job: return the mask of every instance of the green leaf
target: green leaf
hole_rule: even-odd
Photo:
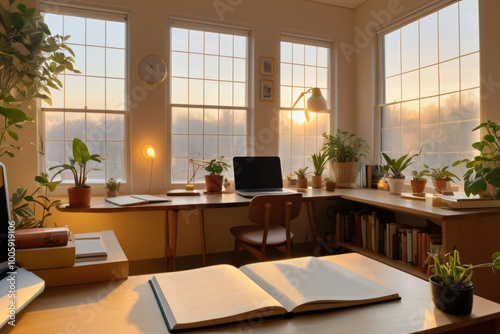
[[[495,137],[493,135],[487,134],[489,135],[486,135],[482,138],[485,140],[490,143],[493,143],[495,141]]]
[[[17,133],[11,129],[7,128],[7,132],[11,138],[15,140],[16,141],[18,141],[19,138]]]
[[[84,142],[77,138],[74,138],[73,143],[73,157],[75,161],[83,165],[84,165],[89,161],[91,157],[87,147]]]

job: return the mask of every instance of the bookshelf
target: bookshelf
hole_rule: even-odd
[[[412,228],[413,220],[426,221],[436,225],[441,231],[442,254],[452,251],[455,246],[459,249],[463,263],[482,263],[489,262],[492,254],[500,249],[498,239],[500,232],[500,209],[478,209],[454,210],[436,207],[422,201],[402,198],[396,195],[392,195],[385,191],[364,188],[362,189],[338,189],[334,192],[337,197],[335,207],[336,212],[344,212],[352,210],[379,210],[392,213],[410,219],[408,225]],[[341,246],[406,272],[412,275],[426,280],[429,274],[414,266],[404,263],[400,260],[393,259],[382,254],[347,241],[338,241]],[[474,274],[475,294],[495,301],[500,303],[500,276],[492,274],[491,270],[476,270]],[[405,224],[405,220],[396,222]]]

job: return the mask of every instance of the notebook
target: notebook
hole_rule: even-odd
[[[283,188],[283,184],[280,159],[278,156],[266,156],[248,157],[234,157],[233,162],[235,185],[236,194],[246,197],[253,197],[259,195],[279,194],[292,193],[295,191]]]

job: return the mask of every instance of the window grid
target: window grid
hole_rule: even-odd
[[[192,166],[188,166],[188,159],[194,159],[207,161],[224,156],[224,161],[230,164],[233,155],[246,155],[248,104],[247,100],[248,92],[248,50],[239,55],[236,49],[236,38],[244,38],[245,49],[248,49],[248,37],[193,29],[171,28],[172,41],[183,33],[187,35],[186,50],[178,50],[173,44],[171,50],[172,58],[171,118],[172,132],[171,184],[184,184],[192,174]],[[217,38],[217,52],[210,52],[207,41],[207,35]],[[203,46],[201,51],[191,49],[201,46],[192,44],[192,35],[201,33],[202,37],[201,42]],[[222,38],[230,38],[232,45],[230,55],[222,49]],[[216,58],[217,69],[215,77],[207,60]],[[216,98],[207,94],[207,86],[216,84]],[[196,175],[195,183],[204,183],[204,171],[200,171]],[[202,57],[201,69],[195,67],[193,55]],[[231,62],[229,78],[223,71],[224,62]],[[238,98],[236,90],[238,85],[243,85],[243,95]],[[231,167],[227,172],[223,173],[225,177],[233,179],[233,172]],[[238,60],[243,63],[238,74],[235,65]],[[185,93],[181,90],[176,90],[184,80]],[[228,89],[232,92],[230,98],[226,95],[223,101],[223,95]],[[194,88],[196,83],[201,87],[197,92]]]
[[[75,52],[75,68],[83,72],[80,74],[67,71],[58,77],[64,85],[61,90],[52,92],[52,97],[59,95],[60,100],[53,100],[53,107],[43,101],[42,108],[43,128],[45,147],[44,169],[52,174],[56,171],[49,171],[49,167],[63,163],[69,163],[69,158],[72,154],[72,140],[75,136],[86,142],[91,154],[98,153],[106,159],[88,174],[88,183],[104,183],[107,178],[114,177],[122,182],[126,182],[124,126],[125,118],[125,89],[126,71],[125,67],[126,45],[120,47],[108,45],[108,23],[119,24],[123,33],[122,37],[125,42],[125,23],[121,22],[105,20],[98,20],[87,17],[81,18],[77,19],[83,19],[83,43],[73,42],[69,38],[66,44],[74,50],[80,47],[84,48],[84,70],[78,67],[78,53]],[[92,101],[88,90],[89,84],[88,78],[103,79],[102,109],[89,109],[88,105]],[[108,59],[108,49],[123,51],[123,63],[122,76],[109,74]],[[104,70],[103,75],[88,74],[92,60],[89,53],[89,47],[102,49],[103,53],[102,59]],[[101,21],[104,27],[103,45],[87,43],[89,39],[89,20]],[[83,78],[83,85],[77,95],[67,96],[67,78]],[[65,35],[66,26],[71,24],[71,20],[75,16],[47,13],[49,29],[51,24],[50,19],[61,19],[61,34]],[[120,80],[124,90],[116,96],[108,96],[108,79]],[[77,135],[68,128],[70,120],[67,115],[79,115],[81,124],[77,125],[85,130]],[[47,118],[54,117],[58,114],[59,122],[56,126],[62,127],[62,136],[51,136],[51,121]],[[101,116],[102,122],[97,128],[89,129],[89,118]],[[67,105],[72,98],[83,97],[84,105],[78,106]],[[73,182],[72,173],[64,172],[61,179],[65,183]],[[119,100],[116,110],[110,104],[110,97]],[[109,135],[108,129],[115,132],[113,136]],[[94,162],[90,162],[91,167]]]
[[[398,157],[407,153],[418,153],[420,147],[423,147],[423,153],[418,164],[415,168],[423,169],[425,164],[434,167],[450,166],[449,170],[460,177],[463,173],[463,166],[451,167],[453,161],[473,156],[474,154],[471,144],[479,139],[479,134],[468,134],[468,137],[464,136],[465,130],[470,131],[479,124],[479,80],[474,86],[463,87],[463,78],[462,67],[464,59],[476,55],[479,60],[479,49],[472,52],[462,52],[461,23],[461,5],[455,3],[457,7],[458,23],[458,56],[442,59],[440,44],[440,10],[436,15],[436,24],[437,62],[422,66],[421,50],[422,46],[421,31],[421,19],[417,21],[418,29],[418,68],[411,69],[405,72],[402,71],[403,61],[403,43],[402,28],[398,29],[399,33],[400,57],[400,73],[385,77],[384,84],[389,79],[399,77],[401,95],[399,101],[391,102],[382,105],[382,151],[393,157]],[[414,144],[411,149],[400,146],[394,145],[395,138],[384,134],[397,129],[399,140],[403,144],[404,130],[403,119],[403,104],[418,101],[419,106],[418,123],[418,146]],[[425,124],[424,128],[437,124],[439,132],[436,141],[430,145],[426,141],[421,129],[422,123],[422,100],[429,100],[437,98],[437,122]],[[443,91],[442,82],[442,64],[450,64],[457,60],[458,74],[458,89]],[[423,96],[421,78],[422,71],[436,66],[437,72],[437,94]],[[404,100],[403,95],[403,75],[417,71],[418,75],[418,98]],[[457,95],[458,100],[459,120],[447,120],[441,119],[446,115],[442,106],[444,98]],[[459,143],[455,150],[445,147],[446,140],[441,140],[448,134],[442,129],[452,125],[458,133]],[[399,120],[390,126],[384,126],[384,109],[399,106],[400,111]],[[467,107],[463,98],[465,94],[475,95],[476,112],[474,118],[464,118],[464,111]],[[436,151],[426,152],[426,149],[433,145],[437,147]],[[468,0],[469,4],[474,2],[477,7],[477,0]],[[479,66],[475,69],[478,79],[479,77]],[[452,138],[457,140],[457,133],[455,132]],[[431,14],[422,19],[435,15]],[[386,91],[384,98],[387,98]]]
[[[309,112],[310,121],[306,122],[304,113],[305,103],[310,96],[309,94],[299,102],[292,112],[290,108],[301,93],[313,87],[318,87],[329,104],[329,74],[330,70],[329,57],[330,48],[309,44],[305,44],[281,41],[282,52],[281,57],[281,76],[280,129],[280,154],[283,169],[285,174],[291,174],[299,168],[308,167],[308,172],[313,172],[314,168],[312,163],[311,154],[317,152],[321,149],[323,142],[322,133],[329,132],[330,114]],[[303,78],[303,84],[295,83],[295,73],[294,66],[302,66],[301,74]],[[315,60],[313,64],[307,63],[306,56],[307,48],[315,50]],[[295,47],[303,50],[303,61],[295,61]],[[315,74],[314,80],[308,79],[307,69],[314,68]],[[289,83],[285,78],[288,65],[291,69]],[[320,70],[326,73],[326,77],[320,80]],[[292,49],[289,57],[285,54],[287,49]],[[324,54],[324,59],[320,60],[320,51]]]

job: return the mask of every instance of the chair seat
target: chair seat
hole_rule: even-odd
[[[230,231],[234,236],[236,238],[244,242],[256,245],[261,245],[264,230],[263,226],[253,225],[249,225],[245,226],[236,226],[231,228]],[[270,224],[269,227],[266,245],[277,245],[282,244],[286,242],[286,228],[278,224]],[[294,233],[290,232],[290,238],[293,239],[293,234]]]

